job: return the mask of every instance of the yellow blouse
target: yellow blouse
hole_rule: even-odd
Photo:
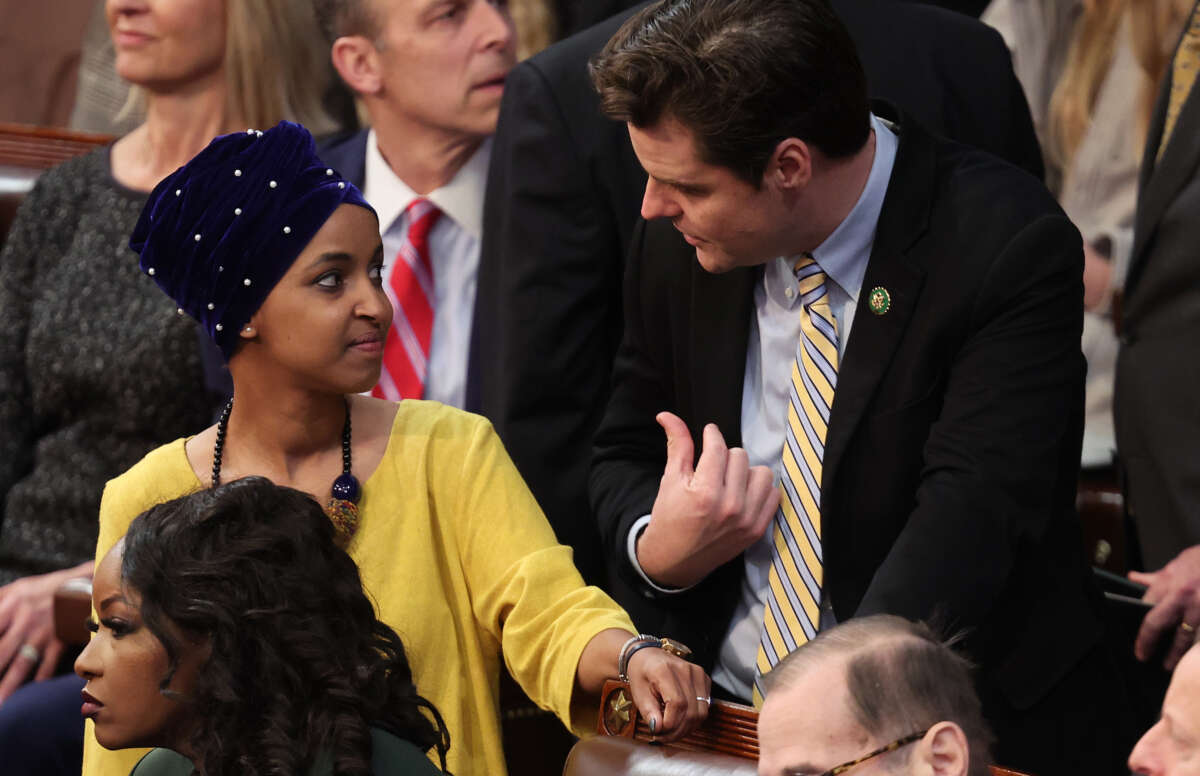
[[[417,689],[441,711],[452,739],[447,766],[458,776],[505,774],[498,709],[499,662],[502,654],[511,673],[534,701],[568,723],[578,736],[594,731],[594,718],[585,712],[570,716],[577,664],[585,645],[601,630],[617,628],[635,632],[629,617],[600,589],[586,586],[572,563],[571,550],[559,543],[487,420],[433,402],[405,401],[399,404],[387,448],[378,468],[363,485],[358,530],[348,546],[381,619],[398,632],[406,648]],[[97,561],[122,537],[132,519],[149,507],[205,487],[193,473],[181,439],[156,449],[105,488],[101,506]],[[89,720],[85,740],[83,776],[126,776],[146,750],[106,751],[97,744]]]

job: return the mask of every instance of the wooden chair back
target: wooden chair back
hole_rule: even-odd
[[[0,165],[41,171],[113,141],[114,137],[109,135],[85,133],[59,128],[38,127],[0,122]]]
[[[112,141],[111,136],[75,132],[68,130],[0,123],[0,246],[2,246],[23,198],[32,188],[38,176],[46,169]]]

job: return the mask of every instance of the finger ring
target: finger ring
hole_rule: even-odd
[[[40,662],[41,658],[41,654],[37,647],[31,644],[27,643],[21,646],[18,651],[19,656],[35,664]]]
[[[1196,629],[1195,626],[1191,625],[1186,622],[1181,622],[1180,627],[1185,633],[1191,634],[1195,633]]]
[[[711,704],[711,697],[707,696],[696,696],[696,700],[707,704]]]

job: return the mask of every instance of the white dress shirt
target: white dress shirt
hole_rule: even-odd
[[[483,207],[491,144],[489,137],[447,184],[424,196],[443,212],[428,237],[434,279],[434,319],[425,386],[424,398],[462,408],[465,399],[467,366],[480,255]],[[390,288],[390,276],[409,225],[405,210],[419,196],[393,172],[378,149],[375,132],[371,129],[367,138],[363,195],[378,214],[384,253],[384,286]]]
[[[798,256],[776,258],[764,266],[762,278],[754,289],[755,317],[750,328],[741,407],[742,442],[751,466],[769,466],[778,481],[781,469],[791,371],[801,333],[799,284],[792,270]],[[886,191],[892,175],[899,139],[886,123],[872,115],[871,120],[876,140],[875,154],[865,188],[848,216],[812,254],[827,276],[827,290],[838,333],[839,360],[844,356]],[[745,572],[739,600],[731,619],[712,674],[712,680],[739,698],[750,699],[767,595],[774,527],[744,553]],[[636,559],[636,539],[649,521],[648,514],[633,524],[627,546],[635,567],[647,582],[663,592],[674,592],[655,585],[642,571]],[[822,602],[821,628],[835,624],[827,596]]]

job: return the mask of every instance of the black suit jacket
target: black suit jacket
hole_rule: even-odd
[[[361,189],[365,182],[365,161],[368,130],[364,129],[345,133],[339,133],[320,140],[317,144],[317,155],[328,165],[337,170],[339,174]]]
[[[1197,261],[1200,239],[1200,85],[1194,85],[1183,104],[1169,142],[1158,158],[1173,74],[1168,67],[1149,129],[1140,175],[1133,251],[1124,290],[1123,318],[1114,397],[1115,428],[1119,455],[1125,472],[1127,505],[1139,532],[1146,568],[1158,569],[1187,547],[1200,543],[1200,455],[1196,454],[1194,441],[1200,432],[1200,415],[1196,391],[1200,378],[1195,365],[1196,340],[1200,335],[1200,270]]]
[[[589,516],[585,485],[592,438],[609,394],[611,365],[621,334],[621,275],[646,180],[622,124],[603,118],[585,64],[617,30],[629,13],[602,23],[518,65],[509,76],[492,151],[466,407],[490,417],[562,541],[574,547],[577,566],[590,582],[603,580],[596,530]],[[834,0],[859,48],[874,93],[914,113],[920,120],[956,139],[983,147],[1041,175],[1041,159],[1027,107],[1001,37],[980,22],[938,8],[870,0]]]
[[[970,628],[966,647],[982,667],[982,683],[1012,710],[1030,709],[1097,646],[1103,632],[1083,561],[1074,503],[1081,439],[1085,363],[1079,350],[1082,321],[1082,238],[1038,180],[987,155],[936,138],[906,119],[837,385],[825,447],[821,493],[825,586],[838,621],[873,612],[942,620],[953,629]],[[625,337],[615,366],[613,395],[596,438],[597,455],[591,476],[592,500],[610,562],[628,581],[636,581],[625,542],[633,521],[651,510],[665,462],[664,436],[653,417],[667,409],[686,420],[699,450],[704,424],[716,422],[731,446],[740,444],[741,391],[759,267],[708,275],[668,221],[648,223],[635,234],[627,273]],[[689,591],[664,597],[641,582],[642,595],[662,600],[663,617],[656,627],[690,644],[703,666],[712,667],[740,589],[745,566],[739,556]],[[867,310],[868,291],[878,285],[891,292],[892,309],[880,317]]]

